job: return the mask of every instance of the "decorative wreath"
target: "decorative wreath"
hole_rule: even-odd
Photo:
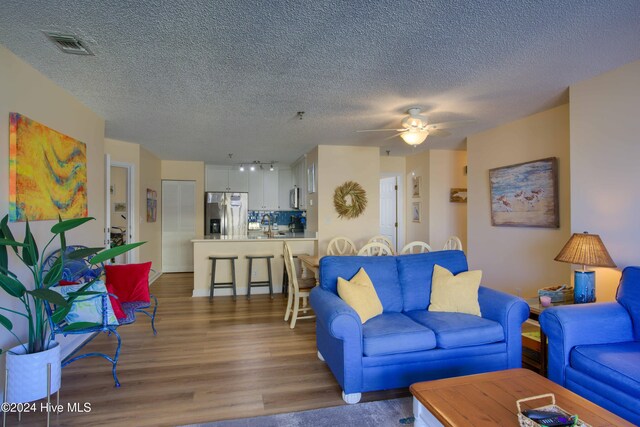
[[[348,181],[335,189],[333,201],[335,209],[341,219],[343,217],[349,219],[356,218],[362,214],[366,207],[367,203],[366,191],[362,187],[361,185],[353,181]]]

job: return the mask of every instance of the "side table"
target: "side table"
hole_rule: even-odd
[[[540,356],[539,360],[540,374],[545,377],[547,376],[547,338],[543,331],[539,326],[539,315],[547,308],[562,305],[572,304],[572,302],[565,302],[553,303],[547,307],[541,305],[537,296],[536,298],[525,299],[530,308],[529,319],[535,321],[540,329],[540,335],[539,350]],[[530,338],[523,337],[523,342]]]

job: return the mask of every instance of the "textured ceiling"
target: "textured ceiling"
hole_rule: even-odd
[[[107,1],[53,0],[31,1],[3,0],[0,18],[0,42],[60,85],[106,119],[106,137],[141,143],[162,158],[225,163],[230,152],[236,161],[256,160],[289,163],[319,143],[378,146],[396,156],[430,148],[464,148],[465,136],[567,101],[568,85],[640,58],[640,1],[635,0],[399,1],[253,1],[169,0]],[[387,141],[383,133],[354,133],[359,129],[398,127],[408,107],[422,106],[432,122],[472,119],[476,122],[454,130],[449,137],[431,137],[417,149],[408,148],[399,137]],[[96,55],[87,57],[62,54],[47,40],[40,30],[72,32],[84,39]],[[296,119],[297,111],[305,111],[304,120]]]

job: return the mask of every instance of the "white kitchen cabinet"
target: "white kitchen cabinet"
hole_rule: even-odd
[[[293,180],[292,173],[291,169],[287,168],[278,168],[278,202],[280,210],[287,210],[291,209],[289,202],[289,193],[293,186]]]
[[[307,176],[306,157],[303,156],[293,163],[291,167],[293,185],[298,187],[300,189],[299,196],[299,204],[300,209],[306,209],[307,189]]]
[[[279,206],[278,187],[279,181],[279,171],[275,170],[274,171],[264,170],[263,173],[263,201],[264,209],[269,210],[278,210]]]
[[[226,191],[245,192],[249,191],[249,172],[240,172],[235,166],[213,165],[206,165],[205,174],[205,183],[206,181],[205,191]]]
[[[255,170],[257,171],[248,172],[249,178],[249,210],[278,210],[278,171],[260,170]]]

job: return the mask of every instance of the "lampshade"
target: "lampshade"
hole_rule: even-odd
[[[607,250],[599,236],[595,234],[589,234],[585,232],[581,234],[576,233],[572,235],[555,259],[557,261],[575,264],[603,267],[616,267],[616,265],[610,256]]]
[[[400,136],[408,145],[416,146],[424,142],[429,134],[428,130],[422,130],[411,128],[410,129],[400,134]]]

